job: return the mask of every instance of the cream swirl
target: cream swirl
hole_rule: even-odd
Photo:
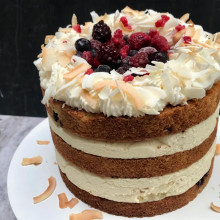
[[[195,98],[200,99],[204,97],[207,90],[211,88],[213,84],[220,79],[220,67],[219,63],[220,57],[218,39],[218,35],[213,35],[203,31],[202,27],[197,25],[193,27],[181,20],[174,18],[170,13],[159,13],[151,10],[140,12],[126,8],[122,12],[116,11],[114,14],[99,16],[94,12],[91,13],[93,21],[81,26],[82,33],[78,33],[71,28],[61,28],[47,43],[40,58],[34,62],[39,71],[41,86],[45,91],[45,93],[42,103],[46,105],[51,97],[58,100],[62,101],[68,105],[94,113],[103,113],[108,116],[138,116],[146,114],[155,115],[162,111],[167,104],[176,105],[182,105],[187,104],[187,100]],[[160,18],[162,14],[167,14],[170,18],[163,28],[159,28],[160,34],[165,36],[170,44],[172,54],[169,61],[165,63],[159,62],[154,62],[154,66],[148,65],[144,68],[137,68],[133,67],[123,74],[119,74],[116,70],[112,70],[111,74],[104,72],[96,72],[90,75],[85,75],[85,70],[79,73],[75,74],[73,78],[67,80],[64,76],[82,63],[89,64],[83,59],[74,55],[71,51],[75,50],[75,41],[81,37],[91,39],[92,28],[94,23],[103,20],[108,24],[112,31],[122,28],[125,33],[129,30],[124,29],[120,21],[121,16],[126,16],[133,29],[130,33],[140,31],[146,32],[155,27],[155,22]],[[192,35],[192,43],[187,45],[183,44],[183,38],[178,39],[178,42],[173,42],[173,37],[176,33],[175,27],[179,24],[183,24],[187,27],[185,35]],[[136,76],[133,81],[128,82],[124,82],[122,78],[133,73],[141,76]],[[147,72],[150,75],[143,75]]]

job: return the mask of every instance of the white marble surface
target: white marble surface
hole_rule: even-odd
[[[13,155],[17,147],[24,137],[28,134],[30,130],[43,120],[45,118],[28,117],[10,116],[4,115],[0,115],[0,170],[0,220],[12,220],[16,219],[11,208],[8,200],[7,189],[7,175],[10,162]]]

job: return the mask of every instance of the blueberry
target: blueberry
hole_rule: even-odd
[[[123,39],[124,39],[127,44],[129,37],[128,35],[124,35]]]
[[[75,55],[79,57],[82,57],[82,52],[78,51],[77,51]]]
[[[128,52],[128,56],[133,56],[137,54],[139,52],[136,50],[131,50]]]
[[[84,38],[82,38],[78,39],[75,43],[75,46],[77,50],[82,52],[85,51],[90,51],[91,49],[91,42],[88,40]]]
[[[117,71],[118,73],[123,74],[129,69],[129,65],[125,65],[120,67],[117,69]]]
[[[132,57],[129,56],[125,57],[122,61],[122,65],[124,66],[125,65],[129,65],[130,59]]]
[[[97,53],[97,49],[93,48],[90,50],[90,51],[94,59],[94,57],[95,57]]]
[[[111,69],[112,70],[110,66],[106,65],[99,65],[97,69],[96,68],[95,72],[106,72],[110,73]]]
[[[59,120],[58,114],[57,113],[53,111],[53,117],[56,122]]]
[[[152,64],[153,66],[152,61],[156,61],[165,63],[169,60],[168,53],[166,52],[159,51],[161,52],[157,52],[150,54],[149,55],[149,59],[151,66]]]

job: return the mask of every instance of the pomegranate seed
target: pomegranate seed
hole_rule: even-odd
[[[165,20],[165,24],[170,18],[170,17],[166,15],[161,15],[161,18],[164,22]]]
[[[181,31],[181,30],[185,29],[185,25],[180,25],[180,24],[175,27],[175,28],[177,32]]]
[[[166,15],[161,15],[161,19],[158,20],[155,24],[156,27],[164,27],[165,23],[170,19],[170,17]]]
[[[63,43],[67,43],[66,39],[65,41],[61,42]]]
[[[184,36],[183,39],[186,44],[190,44],[192,39],[191,38],[190,36]]]
[[[132,27],[129,23],[128,25],[128,21],[126,17],[124,16],[120,18],[120,20],[124,26],[125,27],[129,29],[132,29]]]
[[[71,60],[75,63],[77,61],[74,59]]]
[[[73,26],[72,27],[76,32],[81,33],[81,28],[79,24]]]
[[[91,68],[87,70],[84,75],[89,75],[93,73],[94,72],[93,69],[92,70]]]
[[[128,75],[124,77],[123,80],[124,82],[128,82],[133,80],[135,78],[131,75]]]

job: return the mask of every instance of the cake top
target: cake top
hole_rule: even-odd
[[[174,106],[187,104],[188,100],[196,98],[201,100],[212,85],[220,79],[220,33],[212,34],[204,31],[202,27],[193,23],[189,18],[189,14],[185,14],[179,20],[168,13],[161,13],[151,10],[139,11],[126,7],[121,12],[117,11],[112,14],[99,15],[93,11],[91,14],[93,22],[87,22],[83,25],[78,25],[75,13],[72,18],[72,24],[64,28],[59,28],[55,35],[48,35],[45,39],[45,46],[42,44],[42,52],[34,63],[39,71],[41,86],[45,91],[42,103],[46,104],[52,98],[59,100],[72,107],[95,113],[103,113],[108,116],[138,116],[147,114],[154,115],[158,114],[169,104]]]

